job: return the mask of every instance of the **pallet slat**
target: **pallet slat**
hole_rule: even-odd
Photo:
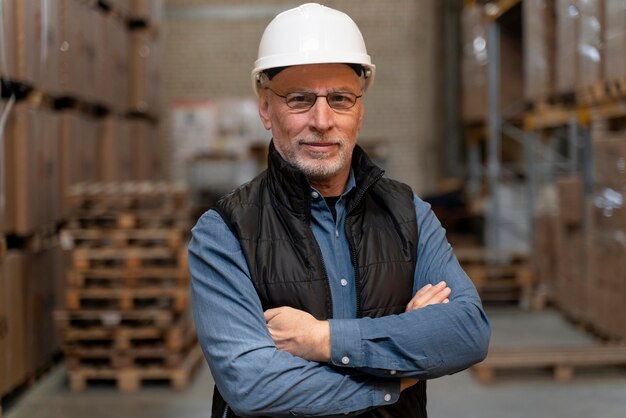
[[[70,390],[75,392],[85,390],[89,381],[114,381],[117,387],[120,392],[134,392],[140,390],[141,384],[148,381],[163,380],[168,381],[174,389],[179,390],[185,389],[189,384],[194,373],[202,362],[203,358],[201,350],[199,346],[195,346],[180,366],[174,367],[165,367],[139,368],[133,367],[119,370],[107,368],[82,368],[68,371],[68,375]]]
[[[490,350],[485,360],[471,368],[478,380],[484,383],[489,383],[494,381],[498,372],[509,370],[548,368],[552,369],[554,379],[560,381],[568,381],[572,380],[577,369],[595,366],[626,366],[626,344],[594,344],[596,345],[573,346],[525,347]]]

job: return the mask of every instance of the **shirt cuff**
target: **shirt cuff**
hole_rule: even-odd
[[[364,367],[365,357],[362,349],[360,328],[357,321],[352,319],[329,319],[330,326],[331,348],[331,363],[337,366],[350,367]]]

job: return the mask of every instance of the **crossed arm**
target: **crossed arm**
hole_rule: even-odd
[[[321,362],[329,362],[331,357],[331,343],[329,322],[324,320],[318,320],[307,312],[288,307],[280,307],[265,311],[264,316],[270,334],[278,349],[288,352],[293,355],[307,360]],[[432,304],[448,303],[451,290],[443,280],[435,285],[427,284],[418,291],[407,305],[405,312],[419,309]],[[417,383],[418,379],[408,378],[401,378],[401,391]]]

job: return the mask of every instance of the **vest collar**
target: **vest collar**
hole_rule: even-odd
[[[268,181],[271,192],[277,201],[299,215],[302,219],[308,221],[311,210],[311,201],[310,184],[303,172],[283,159],[276,149],[273,140],[269,144],[268,163]],[[384,171],[372,162],[360,146],[356,145],[353,152],[351,164],[356,183],[356,189],[348,204],[348,208],[355,206],[368,189],[384,175]]]

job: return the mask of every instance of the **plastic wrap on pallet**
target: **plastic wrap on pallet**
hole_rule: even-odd
[[[626,1],[622,0],[604,0],[604,16],[605,26],[604,43],[605,47],[604,64],[604,78],[609,81],[618,80],[623,80],[626,76]]]
[[[573,93],[576,87],[577,58],[576,49],[577,30],[580,13],[576,0],[556,0],[556,15],[557,19],[556,32],[556,85],[557,93]]]
[[[463,9],[462,16],[462,52],[461,67],[462,89],[462,118],[466,121],[484,121],[487,111],[487,80],[486,76],[487,60],[487,24],[482,6],[468,6]]]
[[[602,7],[603,2],[600,0],[577,0],[579,14],[578,23],[577,54],[577,88],[583,88],[594,85],[602,80],[602,71],[604,51],[603,36],[604,16],[602,12]]]
[[[533,100],[545,99],[553,94],[555,79],[555,25],[556,21],[554,0],[528,0],[521,3],[523,7],[524,65],[525,82],[524,86],[526,99]]]

